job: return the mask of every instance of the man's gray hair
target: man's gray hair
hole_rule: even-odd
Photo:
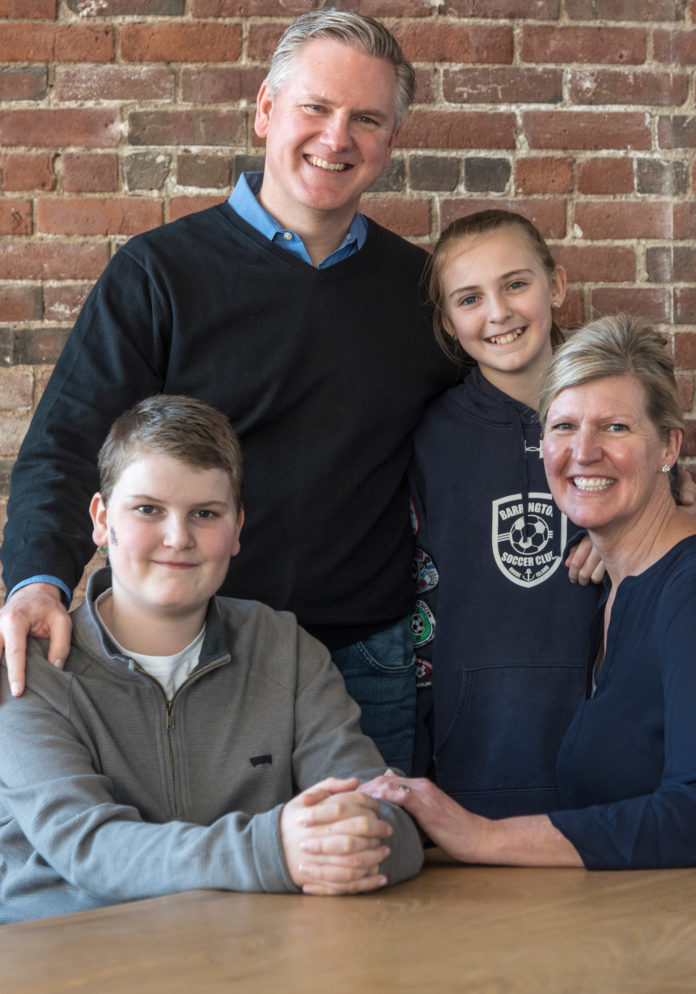
[[[275,97],[292,74],[295,61],[301,48],[311,40],[326,38],[348,46],[366,55],[386,60],[394,66],[396,85],[395,114],[395,129],[401,125],[415,96],[415,75],[411,63],[406,59],[399,43],[381,22],[371,17],[353,11],[324,8],[301,15],[284,32],[274,52],[266,81],[271,93]]]

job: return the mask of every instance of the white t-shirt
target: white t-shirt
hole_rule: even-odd
[[[132,659],[150,675],[159,682],[165,692],[167,700],[171,700],[178,689],[185,681],[197,665],[206,629],[205,624],[191,643],[174,655],[149,655],[135,652],[124,648],[116,639],[104,621],[98,606],[111,596],[111,589],[103,592],[97,600],[97,614],[100,623],[114,643],[123,654]]]

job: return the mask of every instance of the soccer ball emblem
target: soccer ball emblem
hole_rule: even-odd
[[[417,600],[410,618],[410,629],[413,640],[414,647],[418,648],[427,644],[433,640],[435,632],[435,619],[428,605],[423,600]]]
[[[528,534],[525,525],[525,519],[521,515],[513,524],[509,534],[510,543],[518,554],[527,555],[541,551],[548,543],[550,536],[549,527],[544,519],[536,515],[530,515]]]

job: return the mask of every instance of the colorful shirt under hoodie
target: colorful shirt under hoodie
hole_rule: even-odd
[[[430,405],[416,434],[410,478],[415,542],[414,576],[417,601],[412,623],[419,678],[419,708],[414,775],[430,775],[440,787],[468,809],[493,818],[555,810],[560,805],[554,769],[560,743],[584,691],[588,649],[588,627],[601,593],[597,587],[572,585],[563,562],[564,546],[576,529],[556,507],[550,495],[543,464],[541,434],[537,413],[491,385],[476,367],[462,384],[448,391]]]

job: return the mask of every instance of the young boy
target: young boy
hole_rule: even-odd
[[[364,892],[415,874],[422,864],[422,847],[407,814],[357,792],[358,779],[318,781],[327,776],[368,779],[385,768],[377,749],[359,730],[359,714],[325,648],[297,626],[294,616],[253,602],[214,597],[240,544],[242,467],[238,442],[226,418],[197,399],[160,395],[141,402],[116,421],[99,454],[100,489],[90,504],[95,543],[108,546],[110,566],[91,577],[85,603],[75,612],[71,651],[63,672],[46,663],[47,641],[31,642],[27,693],[11,698],[3,659],[0,724],[0,922],[47,916],[200,887],[252,891],[298,891],[317,894]]]

